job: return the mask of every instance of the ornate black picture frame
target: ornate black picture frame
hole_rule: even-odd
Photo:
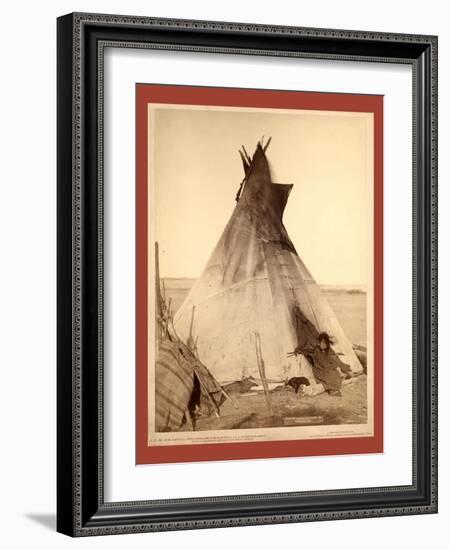
[[[57,170],[58,186],[58,475],[57,531],[73,536],[79,536],[354,518],[437,512],[437,37],[431,36],[256,25],[250,24],[176,20],[75,13],[58,18],[58,166]],[[413,267],[413,435],[413,481],[411,485],[294,493],[266,494],[261,485],[261,494],[167,500],[154,500],[150,492],[145,502],[104,502],[103,454],[103,276],[103,205],[102,139],[103,59],[105,43],[124,47],[213,52],[225,55],[284,56],[353,61],[410,64],[413,72]]]

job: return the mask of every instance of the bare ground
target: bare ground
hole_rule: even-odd
[[[239,429],[312,425],[362,424],[367,422],[366,375],[361,375],[342,388],[342,397],[331,396],[325,393],[312,397],[306,396],[300,397],[291,387],[282,387],[271,392],[273,411],[273,416],[269,416],[264,392],[251,392],[241,395],[237,394],[231,396],[238,409],[228,400],[224,402],[220,408],[220,419],[214,415],[197,417],[195,431],[230,429]],[[184,430],[191,429],[185,425]]]

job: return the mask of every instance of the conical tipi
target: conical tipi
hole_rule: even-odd
[[[259,377],[255,340],[259,341],[267,379],[275,381],[294,376],[312,377],[311,366],[304,357],[289,357],[288,353],[298,346],[314,347],[319,332],[325,331],[333,337],[333,348],[355,372],[360,372],[362,368],[333,311],[295,249],[282,222],[282,217],[292,185],[272,184],[265,148],[259,142],[252,159],[242,154],[246,176],[238,195],[236,207],[201,276],[195,283],[175,316],[174,322],[177,333],[185,341],[196,342],[197,355],[219,381],[238,380],[245,376]]]

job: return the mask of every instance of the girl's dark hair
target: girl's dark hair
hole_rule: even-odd
[[[327,346],[328,347],[329,347],[334,344],[334,342],[330,335],[326,332],[321,332],[318,336],[318,341],[324,340],[326,342]]]

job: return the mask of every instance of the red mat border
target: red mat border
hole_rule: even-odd
[[[148,84],[136,84],[136,464],[191,462],[224,460],[354,454],[383,453],[383,96],[309,92]],[[147,445],[148,422],[147,363],[148,306],[148,193],[148,124],[147,107],[149,103],[294,109],[364,112],[374,113],[374,370],[374,435],[370,437],[353,437],[332,439],[204,444],[151,447]]]

